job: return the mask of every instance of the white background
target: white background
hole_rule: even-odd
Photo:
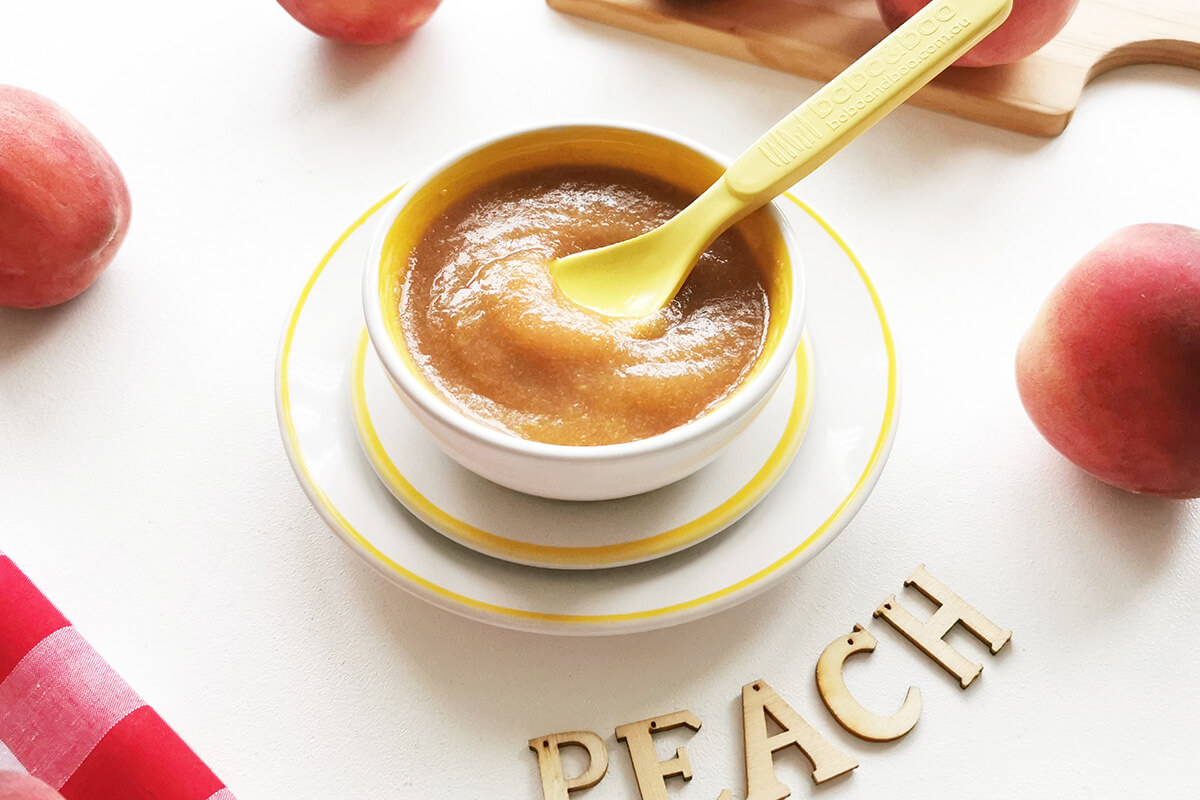
[[[560,16],[536,0],[447,0],[424,29],[396,47],[352,48],[319,41],[269,0],[208,0],[198,3],[75,0],[0,5],[0,80],[38,91],[65,105],[101,139],[122,167],[133,193],[133,227],[115,263],[87,295],[52,312],[0,312],[0,545],[241,798],[540,798],[529,737],[582,727],[607,738],[613,767],[588,800],[637,797],[629,760],[615,726],[686,707],[705,722],[687,742],[696,779],[671,785],[671,797],[713,799],[723,787],[742,797],[740,686],[761,677],[862,766],[847,779],[814,788],[795,753],[778,758],[780,776],[801,798],[1121,798],[1194,792],[1200,625],[1200,504],[1139,498],[1102,486],[1061,460],[1026,421],[1012,379],[1014,348],[1047,291],[1076,259],[1118,226],[1148,220],[1200,225],[1196,186],[1200,72],[1161,67],[1129,68],[1094,81],[1064,136],[1040,140],[917,109],[900,109],[797,188],[855,248],[884,299],[902,363],[902,412],[893,457],[861,514],[827,550],[770,593],[718,616],[658,633],[576,640],[506,632],[435,610],[387,583],[328,532],[301,492],[278,440],[272,376],[279,333],[299,288],[328,246],[363,210],[435,158],[501,128],[585,116],[661,126],[734,155],[817,87],[813,82]],[[986,668],[966,692],[870,613],[920,562],[1016,636],[994,659],[965,632],[949,639]],[[890,714],[911,682],[925,691],[925,713],[913,734],[893,745],[870,745],[843,734],[823,710],[811,678],[821,648],[859,622],[870,625],[880,648],[849,663],[847,681],[866,706]]]

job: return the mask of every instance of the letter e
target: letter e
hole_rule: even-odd
[[[624,725],[615,729],[616,739],[625,741],[630,755],[642,800],[669,800],[665,781],[667,777],[680,776],[686,781],[692,778],[691,765],[684,747],[677,748],[675,757],[662,761],[658,759],[653,740],[653,733],[685,726],[696,732],[701,728],[701,721],[689,711],[681,711]]]

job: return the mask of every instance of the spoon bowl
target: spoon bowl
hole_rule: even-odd
[[[770,130],[730,166],[726,173],[676,216],[655,230],[627,241],[557,259],[548,266],[552,276],[568,299],[600,313],[618,318],[648,315],[668,304],[682,286],[699,256],[724,230],[790,188],[899,105],[1006,20],[1013,0],[957,0],[953,3],[932,1]]]

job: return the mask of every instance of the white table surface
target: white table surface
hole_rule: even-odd
[[[438,611],[386,582],[328,531],[302,494],[282,449],[275,417],[273,372],[280,329],[301,285],[327,247],[364,209],[434,158],[502,127],[569,118],[600,118],[663,126],[733,155],[814,90],[813,82],[557,15],[537,0],[446,0],[426,28],[398,46],[360,49],[321,42],[269,0],[69,2],[0,6],[0,80],[48,94],[84,121],[121,164],[134,197],[133,227],[115,263],[85,296],[52,312],[0,312],[0,545],[241,798],[540,798],[530,737],[574,728],[598,731],[613,755],[608,778],[581,798],[637,798],[632,769],[616,725],[685,708],[705,721],[699,734],[665,739],[688,746],[696,778],[670,784],[672,798],[715,798],[722,787],[743,798],[739,687],[761,677],[862,766],[849,778],[814,788],[796,751],[777,758],[780,777],[801,798],[1119,798],[1191,793],[1200,710],[1200,504],[1133,497],[1095,482],[1066,463],[1034,431],[1018,401],[1012,374],[1015,345],[1047,291],[1079,256],[1117,227],[1146,220],[1200,225],[1196,186],[1200,72],[1164,67],[1129,68],[1096,80],[1064,136],[1040,140],[917,109],[901,109],[802,184],[797,193],[826,216],[858,253],[885,301],[902,363],[902,412],[892,457],[865,509],[829,548],[770,593],[705,620],[654,633],[587,639],[512,633]],[[920,562],[1016,636],[997,658],[961,631],[949,639],[986,668],[966,692],[870,613]],[[819,652],[856,622],[869,624],[881,646],[847,667],[848,683],[866,705],[890,714],[910,683],[924,690],[925,712],[914,733],[892,745],[870,745],[841,732],[821,706],[812,677]]]

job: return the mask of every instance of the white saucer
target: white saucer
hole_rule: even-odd
[[[814,212],[793,199],[787,211],[805,255],[810,297],[806,315],[811,354],[812,415],[789,470],[776,463],[778,486],[750,513],[723,533],[672,555],[616,569],[566,571],[523,566],[468,550],[420,521],[393,498],[359,447],[351,404],[352,353],[362,327],[358,286],[371,235],[369,222],[387,197],[352,225],[332,247],[306,284],[284,331],[277,371],[278,414],[285,447],[305,492],[336,533],[386,577],[435,605],[478,620],[517,629],[564,634],[620,633],[658,628],[713,614],[767,589],[810,558],[844,528],[874,486],[890,449],[897,413],[897,369],[890,331],[870,282],[843,241]],[[403,475],[436,510],[456,494],[437,482],[453,474],[446,460],[414,460]],[[771,401],[778,409],[765,417],[759,440],[769,452],[789,439],[782,431],[795,416],[795,378]],[[667,489],[687,506],[722,469],[724,456],[697,475]],[[514,514],[524,514],[524,497],[489,486]],[[513,539],[529,546],[560,542],[555,531]],[[624,541],[644,542],[648,536],[614,530],[614,553]],[[601,515],[607,503],[581,504]],[[370,406],[369,417],[382,425],[384,416]],[[742,466],[740,475],[755,474],[754,464]],[[509,519],[509,531],[529,519]],[[414,435],[412,447],[426,446]]]
[[[554,501],[509,490],[478,477],[444,455],[397,394],[363,331],[354,350],[350,379],[350,392],[358,438],[377,475],[404,506],[429,526],[471,549],[516,563],[540,567],[582,569],[623,566],[674,553],[714,535],[740,518],[762,499],[783,474],[800,445],[812,409],[811,352],[806,340],[780,386],[761,413],[713,463],[687,479],[634,497],[598,502]]]

